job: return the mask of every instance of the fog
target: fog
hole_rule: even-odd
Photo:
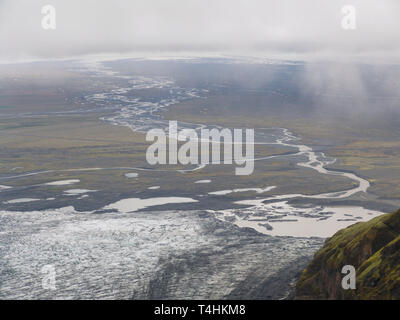
[[[324,114],[338,115],[351,113],[357,116],[365,111],[390,113],[399,109],[400,68],[384,64],[399,63],[400,51],[400,0],[301,0],[201,0],[132,0],[87,0],[83,1],[71,0],[0,0],[0,62],[77,58],[94,56],[117,57],[224,56],[299,60],[307,61],[298,73],[290,74],[284,83],[287,89],[300,92],[291,94],[297,108],[302,101]],[[254,66],[247,71],[231,69],[227,74],[227,80],[237,79],[242,86],[252,89],[282,86],[281,70],[272,68],[257,72],[258,67]],[[56,10],[56,30],[47,30],[42,29],[42,6],[51,4]],[[355,6],[355,29],[343,29],[343,5]],[[220,70],[211,70],[202,76],[218,78]],[[203,74],[197,69],[197,81]]]
[[[97,54],[134,55],[138,56],[159,55],[241,55],[302,60],[312,59],[355,60],[390,62],[396,62],[400,51],[400,2],[396,0],[353,0],[349,1],[321,0],[170,0],[133,1],[123,0],[81,0],[0,0],[0,61],[31,59],[55,59]],[[42,5],[53,5],[56,10],[56,30],[43,30],[41,23],[43,16],[41,12]],[[342,29],[342,5],[353,5],[356,10],[356,28],[352,30]]]

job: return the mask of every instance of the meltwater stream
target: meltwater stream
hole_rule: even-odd
[[[312,204],[300,206],[289,205],[288,200],[296,198],[313,199],[342,199],[347,198],[357,193],[366,193],[370,185],[368,181],[352,173],[328,170],[324,166],[334,163],[335,159],[327,159],[323,153],[317,154],[310,146],[291,143],[298,140],[287,128],[282,128],[283,137],[276,140],[276,144],[299,149],[297,155],[307,156],[307,161],[297,163],[298,166],[306,167],[326,175],[337,175],[344,176],[356,182],[357,186],[352,189],[313,195],[296,194],[278,195],[261,199],[243,200],[235,203],[249,206],[248,208],[213,211],[219,219],[232,222],[240,227],[252,228],[264,234],[287,236],[309,237],[313,236],[324,237],[332,236],[335,232],[356,222],[365,221],[383,213],[375,210],[370,210],[357,206],[316,206]]]
[[[323,240],[315,237],[325,237],[350,224],[368,219],[382,213],[358,207],[316,206],[316,199],[345,199],[357,193],[367,193],[369,182],[355,174],[325,169],[335,161],[307,146],[299,144],[298,139],[286,128],[260,128],[256,130],[255,144],[278,145],[293,148],[293,153],[279,156],[304,158],[296,164],[324,175],[341,175],[356,182],[357,186],[349,190],[311,195],[293,194],[256,198],[274,189],[274,185],[261,188],[235,188],[231,192],[254,192],[254,198],[237,202],[248,207],[236,209],[199,211],[173,211],[139,212],[142,208],[161,203],[194,202],[189,198],[178,198],[123,199],[105,206],[116,211],[107,213],[79,212],[72,207],[24,212],[0,210],[0,298],[15,299],[191,299],[259,298],[255,292],[253,297],[243,295],[253,291],[267,279],[272,279],[270,292],[260,298],[282,298],[286,296],[294,277],[307,263],[313,254],[322,244]],[[164,77],[139,77],[121,76],[99,64],[92,64],[87,67],[94,76],[120,77],[123,86],[116,85],[112,91],[86,96],[86,100],[101,108],[110,110],[112,114],[101,119],[116,125],[127,126],[134,131],[144,132],[151,128],[168,128],[168,123],[158,113],[166,106],[195,97],[204,97],[206,91],[176,87],[174,80]],[[168,89],[166,95],[158,100],[133,97],[128,94],[134,88],[142,90],[154,88]],[[34,175],[58,173],[62,171],[53,170],[9,175],[0,179],[0,193],[4,194],[14,189],[6,183],[11,180]],[[48,290],[42,286],[43,266],[52,265],[56,273],[56,290]],[[48,182],[47,187],[64,185],[79,184],[79,179]],[[71,168],[68,172],[111,170],[122,168]],[[203,194],[200,201],[207,201],[208,197],[222,197],[231,191]],[[310,199],[310,203],[296,206],[288,202],[296,198]],[[178,123],[181,128],[203,128],[201,124]],[[246,161],[269,161],[270,156]],[[134,171],[147,170],[133,167],[125,169]],[[182,174],[182,171],[169,170],[174,174]],[[262,234],[292,237],[270,237]],[[197,180],[206,183],[211,184],[209,180]]]
[[[275,235],[304,236],[317,236],[326,237],[331,235],[339,229],[355,222],[365,220],[382,213],[358,207],[333,207],[325,208],[314,204],[316,199],[346,199],[358,193],[366,193],[370,185],[368,181],[353,173],[329,170],[325,168],[336,160],[326,157],[324,153],[314,151],[312,147],[300,144],[298,138],[286,128],[256,128],[255,133],[255,144],[269,146],[282,146],[291,148],[294,152],[287,154],[249,159],[245,161],[267,161],[273,158],[306,158],[306,162],[299,159],[298,166],[314,170],[323,175],[343,176],[355,182],[356,187],[346,190],[312,195],[296,194],[277,195],[263,198],[254,198],[237,202],[237,204],[249,206],[244,209],[234,209],[214,211],[210,209],[219,219],[223,219],[239,226],[251,227],[259,232]],[[108,86],[112,88],[105,92],[88,95],[84,97],[84,103],[95,104],[97,109],[111,111],[102,120],[115,125],[129,127],[132,131],[145,132],[150,129],[157,128],[162,129],[168,132],[169,122],[163,118],[160,112],[168,106],[193,98],[205,99],[208,89],[184,88],[177,86],[172,78],[157,76],[138,76],[122,75],[105,66],[99,62],[86,62],[82,64],[81,72],[86,72],[92,77],[111,79]],[[0,178],[1,184],[13,179],[36,175],[69,172],[93,172],[107,170],[160,171],[168,171],[174,174],[182,174],[189,171],[201,170],[208,165],[203,164],[196,167],[190,166],[180,170],[164,168],[114,167],[109,168],[105,167],[74,168],[66,170],[49,170],[8,175]],[[178,122],[179,128],[199,130],[206,127],[220,129],[222,127],[183,122]],[[163,89],[161,94],[156,97],[143,97],[139,95],[131,94],[136,90],[153,90]],[[311,199],[310,204],[300,207],[289,204],[289,200],[296,198]],[[208,195],[223,196],[225,189],[204,195],[200,195],[205,202]],[[266,189],[271,190],[275,186],[270,186]]]
[[[368,181],[353,173],[328,170],[326,166],[334,163],[337,159],[330,159],[321,152],[315,152],[310,146],[299,144],[297,137],[286,128],[256,128],[255,133],[255,144],[269,146],[278,145],[292,148],[297,151],[290,154],[255,158],[245,161],[267,161],[274,158],[301,156],[307,158],[305,162],[299,161],[296,165],[314,170],[321,174],[347,177],[357,184],[353,189],[312,195],[296,194],[279,195],[256,200],[252,199],[237,202],[237,204],[248,205],[247,209],[233,209],[218,211],[208,210],[215,213],[216,217],[233,223],[240,227],[249,227],[266,234],[292,236],[310,236],[328,237],[340,229],[358,221],[364,221],[383,213],[354,206],[348,207],[335,207],[331,206],[326,208],[312,204],[300,208],[287,203],[291,199],[297,198],[310,199],[328,199],[332,200],[348,198],[358,193],[366,193],[370,185]],[[158,128],[168,131],[168,121],[164,120],[159,113],[163,108],[181,101],[192,98],[203,98],[208,90],[198,90],[194,88],[181,88],[175,85],[173,79],[156,77],[137,78],[137,77],[122,76],[100,64],[95,64],[95,71],[100,74],[110,74],[116,77],[123,77],[130,85],[124,88],[116,88],[112,93],[86,97],[90,101],[106,105],[111,101],[122,107],[113,115],[102,119],[111,122],[116,125],[127,126],[134,131],[144,132],[149,129]],[[140,99],[128,97],[127,92],[138,87],[143,88],[169,88],[169,95],[158,101],[144,101]],[[206,127],[221,129],[221,126],[212,126],[183,122],[179,122],[179,127],[199,130]],[[202,170],[206,165],[202,165],[190,170]],[[223,196],[224,190],[220,190]],[[218,191],[213,193],[218,195]]]

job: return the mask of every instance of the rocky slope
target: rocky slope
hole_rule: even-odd
[[[336,233],[333,237],[327,239],[324,245],[315,255],[312,261],[302,274],[296,285],[296,299],[400,299],[400,210],[393,213],[383,215],[366,222],[357,223]],[[343,265],[353,265],[356,270],[356,290],[342,290],[341,281],[344,276],[341,272]]]

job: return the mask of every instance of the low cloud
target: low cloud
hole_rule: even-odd
[[[61,58],[95,54],[127,54],[144,55],[149,52],[156,54],[195,52],[199,54],[212,53],[239,55],[253,55],[265,57],[299,59],[360,59],[385,61],[396,61],[400,51],[400,2],[396,0],[355,0],[351,1],[331,0],[192,0],[133,0],[87,0],[83,1],[73,0],[0,0],[0,60]],[[41,23],[42,16],[41,7],[50,4],[56,8],[57,30],[43,30]],[[342,9],[343,5],[353,5],[356,10],[356,30],[346,30],[342,28]]]

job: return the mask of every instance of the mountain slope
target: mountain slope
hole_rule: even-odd
[[[309,265],[303,272],[296,285],[296,299],[400,299],[400,210],[393,213],[383,215],[366,222],[357,223],[336,233],[333,237],[327,239],[323,247],[317,252]],[[356,270],[356,290],[342,290],[341,281],[344,276],[341,272],[343,265],[353,265]]]

